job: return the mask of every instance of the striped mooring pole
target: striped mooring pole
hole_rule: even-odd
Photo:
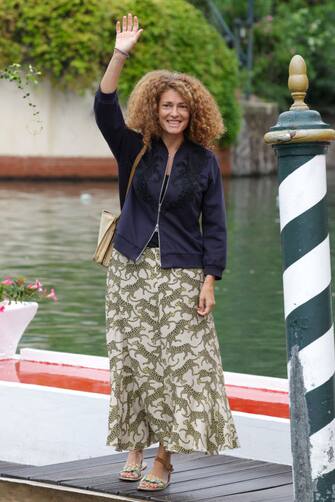
[[[319,113],[308,108],[304,101],[308,86],[305,62],[301,56],[295,55],[290,62],[288,84],[294,102],[290,109],[279,116],[277,124],[264,136],[265,142],[273,145],[278,161],[280,224],[283,261],[283,278],[284,306],[287,340],[289,392],[290,400],[291,437],[295,502],[335,502],[335,370],[334,335],[332,313],[330,250],[327,216],[327,191],[325,154],[330,141],[335,140],[335,131],[322,121]]]

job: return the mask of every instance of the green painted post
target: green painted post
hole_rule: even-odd
[[[327,217],[327,196],[325,155],[329,142],[335,139],[335,131],[323,122],[318,112],[309,109],[304,100],[308,86],[305,62],[301,56],[297,55],[292,58],[289,69],[289,86],[294,102],[289,111],[281,114],[276,125],[265,135],[265,141],[273,146],[277,154],[278,164],[280,220],[283,261],[283,286],[288,358],[288,372],[291,414],[291,437],[295,502],[335,502],[335,375],[334,335],[331,302],[331,275],[329,239]]]

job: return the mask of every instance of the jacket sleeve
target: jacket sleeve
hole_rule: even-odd
[[[222,273],[226,266],[226,246],[227,248],[226,216],[223,187],[221,172],[216,157],[212,153],[210,161],[210,171],[208,187],[203,197],[202,218],[203,250],[203,266],[205,275],[209,274],[214,275],[216,280],[222,279]]]
[[[121,108],[119,104],[117,91],[110,93],[103,93],[99,87],[96,93],[94,103],[94,110],[96,122],[102,134],[110,148],[118,164],[119,189],[120,193],[120,202],[122,207],[124,200],[129,177],[133,162],[143,145],[141,134],[127,127],[124,120]]]

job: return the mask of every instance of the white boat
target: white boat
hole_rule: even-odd
[[[36,466],[94,457],[116,453],[111,447],[106,445],[108,409],[110,389],[109,374],[109,362],[107,357],[91,356],[72,353],[23,348],[19,354],[0,358],[0,439],[1,449],[0,460]],[[288,385],[287,379],[275,378],[229,372],[225,372],[226,388],[242,448],[223,451],[225,455],[291,465],[292,461],[290,445]]]

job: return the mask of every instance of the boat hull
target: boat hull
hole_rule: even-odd
[[[21,349],[21,353],[12,358],[0,361],[0,398],[2,405],[2,412],[0,416],[0,441],[2,446],[0,460],[37,465],[75,460],[116,453],[111,447],[106,445],[109,397],[110,389],[109,383],[108,358],[30,349]],[[285,464],[291,464],[290,437],[288,411],[287,380],[225,372],[226,387],[239,437],[242,448],[222,451],[226,455]]]

